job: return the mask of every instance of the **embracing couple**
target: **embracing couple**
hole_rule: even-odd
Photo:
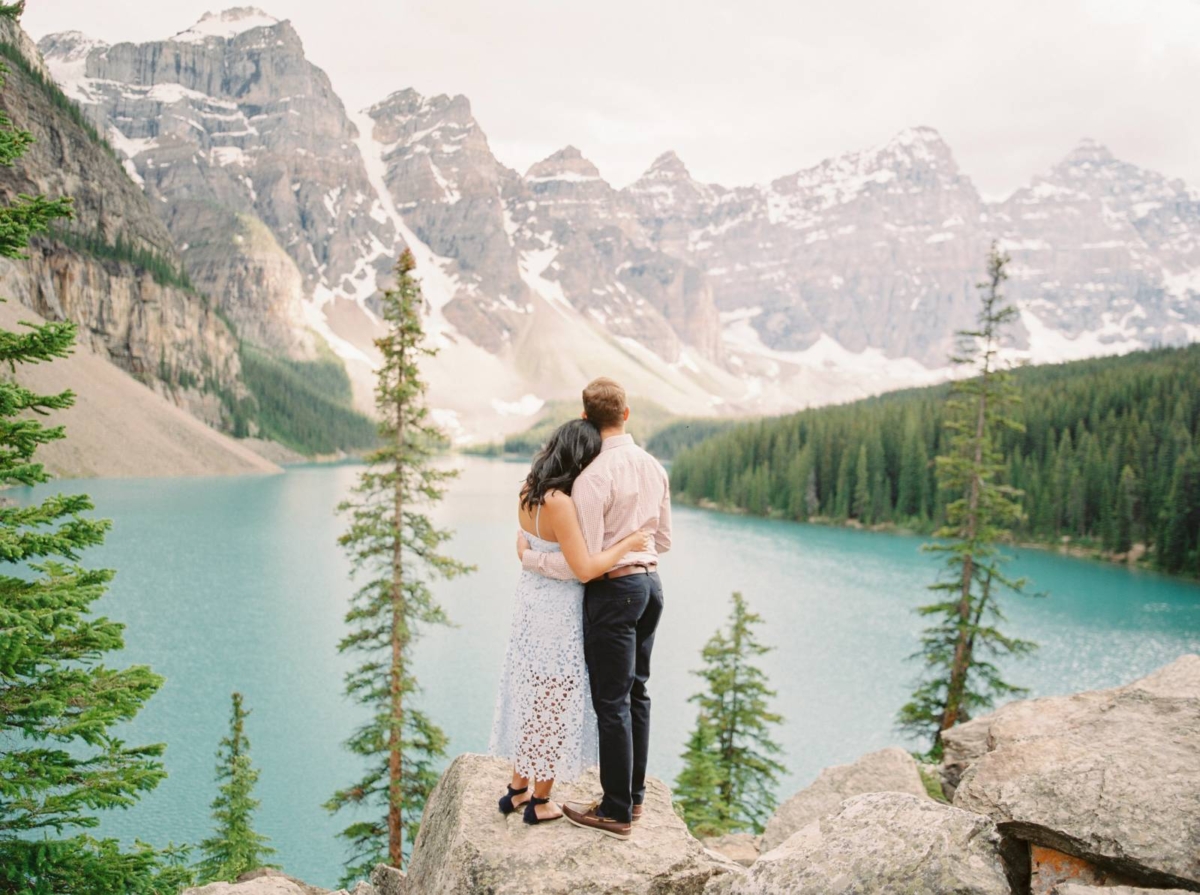
[[[525,822],[533,824],[564,818],[575,825],[626,840],[643,812],[651,703],[646,689],[654,635],[664,604],[656,557],[670,547],[670,491],[665,469],[624,432],[629,413],[624,390],[613,380],[600,378],[583,391],[583,418],[561,425],[536,457],[519,495],[517,549],[523,566],[495,712],[490,751],[513,762],[513,776],[498,806],[505,815],[522,808]],[[555,780],[572,780],[594,764],[598,755],[603,796],[589,804],[556,804],[549,799]]]

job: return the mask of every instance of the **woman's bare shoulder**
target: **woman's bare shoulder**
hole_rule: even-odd
[[[558,490],[549,491],[545,496],[544,509],[554,517],[562,516],[568,513],[574,515],[575,509],[570,495]]]

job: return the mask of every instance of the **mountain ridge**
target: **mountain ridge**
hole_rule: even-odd
[[[673,149],[659,154],[639,179],[617,190],[576,145],[565,146],[519,173],[496,158],[466,96],[397,90],[360,112],[347,111],[289,23],[250,7],[206,15],[200,38],[110,46],[65,33],[38,42],[49,66],[158,199],[190,273],[228,298],[227,313],[273,349],[303,354],[307,329],[323,335],[351,369],[361,404],[369,394],[373,294],[390,282],[388,267],[402,245],[414,247],[430,307],[430,331],[445,356],[429,365],[433,402],[456,437],[488,439],[522,425],[515,412],[576,393],[579,381],[603,371],[624,379],[632,390],[692,413],[758,413],[788,410],[943,378],[954,331],[973,322],[975,280],[993,238],[1013,255],[1012,296],[1023,313],[1011,352],[1016,356],[1050,360],[1200,338],[1200,202],[1185,184],[1119,161],[1095,141],[1081,140],[1059,164],[1001,202],[986,202],[935,128],[911,126],[872,147],[834,156],[765,183],[730,187],[698,182]],[[202,261],[191,234],[231,229],[219,216],[202,226],[183,214],[201,184],[216,202],[258,221],[260,259]],[[133,70],[106,57],[149,58],[154,55],[187,61],[197,72],[270,70],[253,103],[199,75],[183,85],[169,68]],[[174,143],[155,132],[165,114],[188,117],[195,127],[165,128]],[[307,86],[313,94],[301,102],[285,91]]]

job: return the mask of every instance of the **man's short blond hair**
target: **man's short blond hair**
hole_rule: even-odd
[[[627,403],[625,390],[618,382],[606,377],[600,377],[588,384],[583,391],[582,396],[586,418],[599,429],[615,428],[624,421]]]

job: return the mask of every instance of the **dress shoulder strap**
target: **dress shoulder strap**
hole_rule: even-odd
[[[543,504],[538,504],[535,513],[535,531],[539,539],[541,539],[540,528],[540,512]]]

